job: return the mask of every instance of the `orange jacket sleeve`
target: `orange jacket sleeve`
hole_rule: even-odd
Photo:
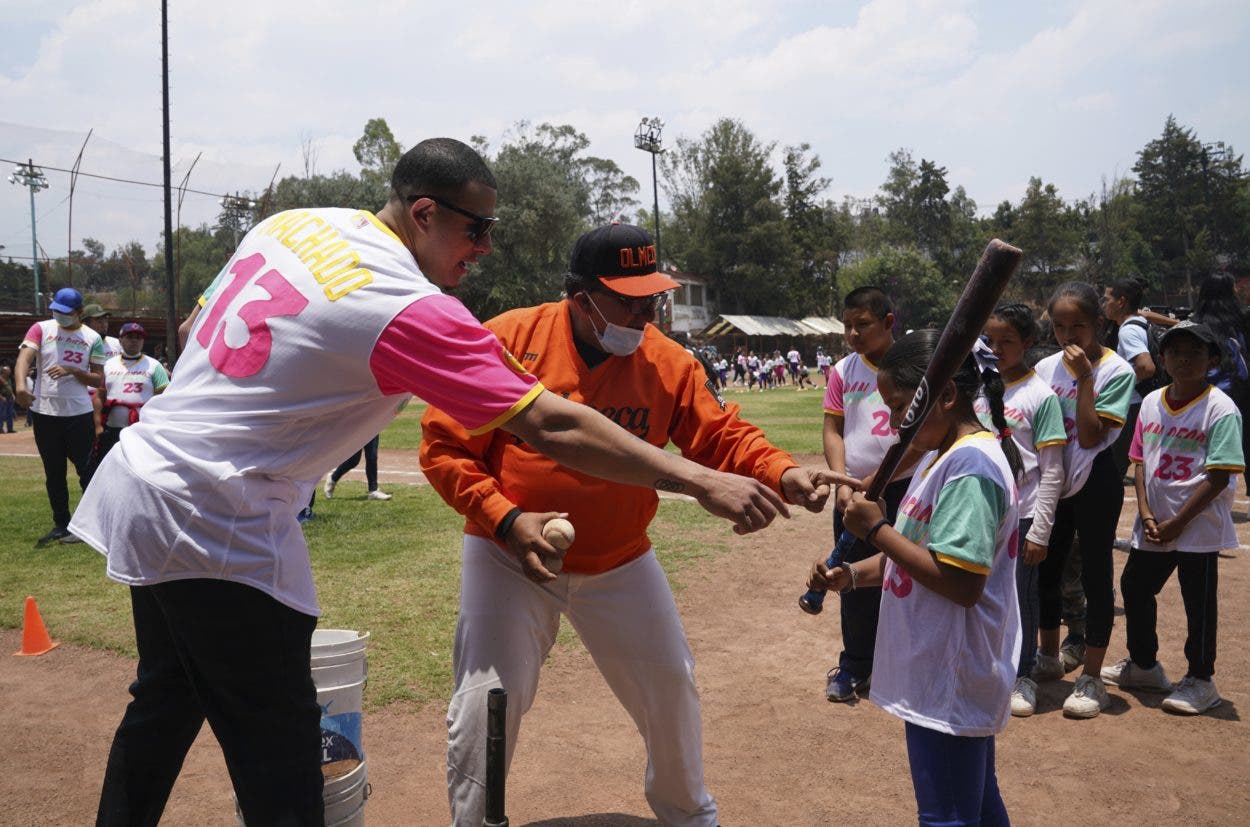
[[[769,443],[760,429],[739,417],[740,407],[735,404],[726,404],[704,379],[706,374],[698,362],[691,357],[678,391],[678,403],[670,438],[682,451],[683,456],[707,467],[751,477],[779,492],[781,475],[788,469],[799,466],[789,454]]]
[[[486,459],[494,439],[510,437],[506,432],[495,430],[473,437],[450,416],[431,406],[422,418],[423,437],[419,455],[420,467],[432,486],[452,508],[480,527],[487,536],[493,537],[497,526],[515,505],[502,491],[499,481],[492,473]]]

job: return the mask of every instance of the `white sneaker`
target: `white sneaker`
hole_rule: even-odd
[[[337,484],[331,475],[327,477],[323,486],[323,494],[327,499],[331,499]]]
[[[1110,700],[1102,680],[1091,675],[1083,674],[1077,678],[1073,691],[1065,701],[1063,705],[1064,716],[1075,718],[1086,719],[1098,716],[1101,711],[1109,707]]]
[[[379,490],[375,490],[368,492],[367,499],[372,500],[384,501],[392,499],[393,495]]]
[[[1167,678],[1161,663],[1157,662],[1150,669],[1145,669],[1133,663],[1130,658],[1125,658],[1113,665],[1105,667],[1101,670],[1101,677],[1105,683],[1128,689],[1138,689],[1156,692],[1173,692],[1174,686]]]
[[[1035,656],[1035,663],[1032,673],[1033,680],[1038,683],[1057,680],[1063,677],[1065,673],[1063,661],[1059,656],[1050,656],[1038,650]]]
[[[1222,701],[1212,680],[1204,680],[1187,676],[1178,683],[1175,689],[1162,703],[1162,707],[1166,710],[1182,714],[1193,715],[1200,714],[1218,706]]]
[[[1016,717],[1028,717],[1034,714],[1036,705],[1036,693],[1037,685],[1032,679],[1026,676],[1017,678],[1011,697],[1011,714]]]

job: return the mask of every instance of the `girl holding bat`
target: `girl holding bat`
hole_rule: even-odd
[[[1000,440],[980,423],[973,402],[984,393],[996,431],[1006,431],[1001,377],[990,367],[982,370],[971,354],[945,387],[930,389],[937,402],[915,436],[911,447],[925,452],[891,527],[880,506],[857,492],[845,510],[844,526],[883,554],[830,570],[818,560],[809,579],[809,587],[840,591],[874,587],[883,588],[870,700],[904,720],[908,753],[920,823],[1006,825],[1009,821],[996,782],[993,736],[1007,724],[1021,641],[1015,582],[1018,523],[1016,479],[1021,468],[1019,452],[1011,439]],[[891,413],[891,427],[899,428],[935,351],[940,331],[920,330],[901,338],[887,351],[878,369],[879,390]]]

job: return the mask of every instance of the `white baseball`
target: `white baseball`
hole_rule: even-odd
[[[555,518],[545,524],[542,534],[544,539],[553,546],[562,551],[566,550],[573,544],[575,537],[575,531],[573,526],[567,519]],[[553,573],[559,573],[562,568],[563,562],[562,557],[548,557],[544,562],[545,567]]]

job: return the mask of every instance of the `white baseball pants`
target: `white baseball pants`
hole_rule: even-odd
[[[700,708],[694,677],[694,663],[669,585],[653,551],[612,571],[596,575],[561,574],[557,580],[541,586],[526,578],[518,561],[482,537],[463,536],[461,597],[453,657],[455,688],[448,711],[448,789],[454,827],[480,827],[484,817],[487,692],[498,685],[508,690],[507,762],[510,767],[522,716],[533,704],[542,663],[556,638],[561,612],[568,617],[606,681],[642,733],[648,757],[644,786],[647,800],[662,825],[709,827],[717,822],[716,804],[704,786]]]

